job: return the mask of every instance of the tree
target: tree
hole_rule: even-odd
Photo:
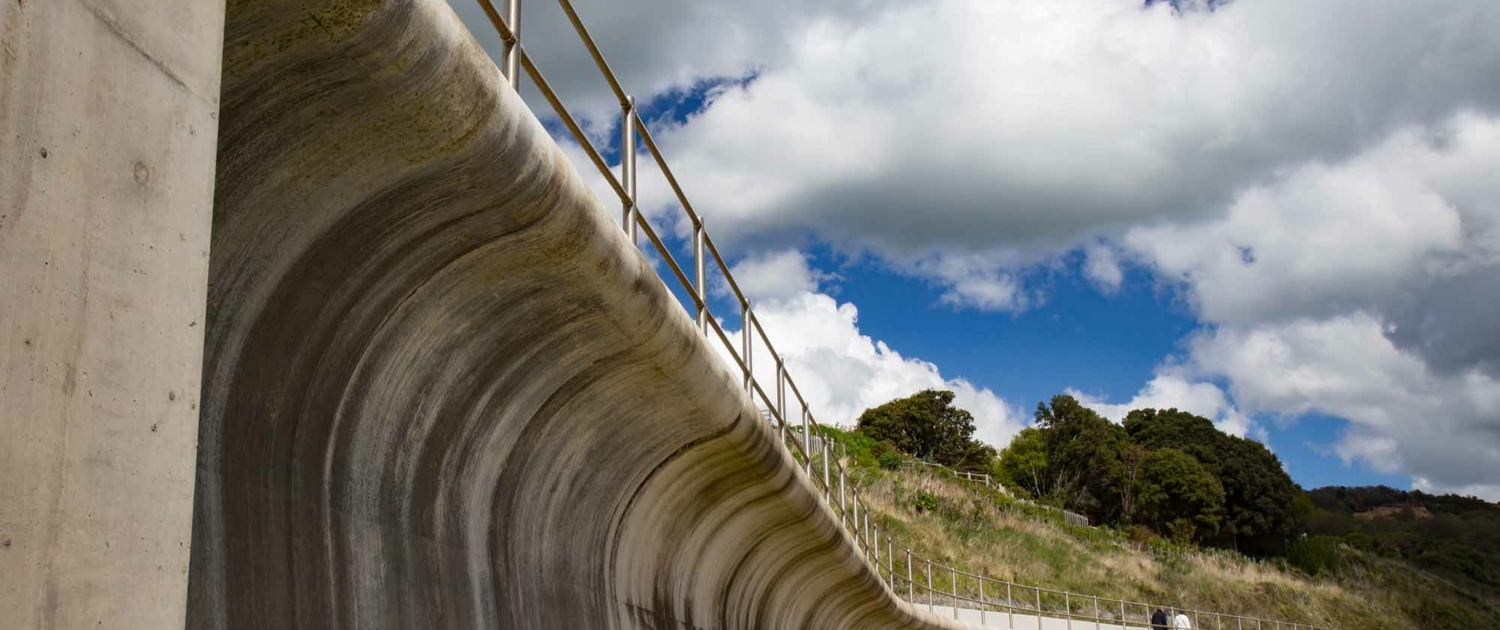
[[[1045,497],[1050,492],[1048,465],[1046,454],[1046,435],[1040,428],[1028,427],[1019,432],[1005,449],[1001,451],[997,465],[997,476],[1010,485],[1024,490],[1037,498]]]
[[[1139,409],[1128,413],[1123,425],[1132,442],[1148,449],[1172,448],[1192,456],[1220,481],[1225,495],[1226,518],[1220,530],[1224,537],[1218,544],[1254,552],[1271,553],[1279,552],[1294,528],[1291,505],[1297,489],[1275,456],[1260,443],[1222,433],[1206,418],[1175,409]]]
[[[1052,398],[1049,404],[1039,404],[1035,413],[1036,425],[1046,433],[1046,453],[1051,491],[1067,508],[1085,513],[1097,522],[1114,522],[1121,512],[1121,481],[1124,475],[1122,452],[1128,443],[1127,435],[1121,427],[1105,419],[1070,396],[1060,395]]]
[[[888,441],[902,451],[924,460],[971,472],[987,472],[994,455],[993,447],[975,442],[972,438],[975,429],[973,416],[967,411],[953,406],[954,392],[928,389],[904,398],[896,399],[865,411],[859,416],[857,430],[877,441]]]
[[[1172,448],[1162,448],[1149,453],[1143,460],[1136,490],[1142,516],[1159,531],[1170,532],[1176,537],[1195,541],[1218,531],[1223,516],[1224,492],[1217,478],[1192,456]]]
[[[1143,447],[1137,444],[1127,444],[1121,452],[1122,473],[1121,486],[1121,505],[1122,521],[1131,522],[1136,519],[1139,509],[1139,502],[1137,492],[1140,475],[1144,461],[1149,452]]]

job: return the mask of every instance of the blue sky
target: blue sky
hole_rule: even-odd
[[[813,259],[821,268],[838,270],[836,298],[858,305],[861,330],[909,354],[941,365],[947,370],[987,387],[1029,412],[1038,403],[1071,387],[1110,400],[1129,400],[1166,356],[1179,352],[1179,342],[1198,326],[1171,289],[1162,286],[1147,274],[1130,270],[1118,294],[1103,295],[1082,276],[1077,256],[1047,274],[1048,299],[1041,307],[1018,314],[993,314],[952,308],[940,303],[941,292],[922,280],[895,273],[877,264],[853,262],[819,247]],[[1296,481],[1306,486],[1383,484],[1404,488],[1411,484],[1410,476],[1378,473],[1364,466],[1343,464],[1330,450],[1345,422],[1315,413],[1279,425],[1271,417],[1261,418],[1268,431],[1272,447]]]
[[[1210,418],[1224,431],[1266,440],[1304,486],[1377,483],[1500,498],[1500,317],[1500,146],[1500,4],[1453,0],[1142,2],[1138,0],[1054,0],[1046,3],[975,0],[766,0],[656,0],[650,12],[607,0],[575,0],[575,6],[627,91],[636,96],[657,140],[821,419],[847,423],[864,408],[924,387],[951,387],[976,417],[980,438],[1002,444],[1025,424],[1038,401],[1068,391],[1111,419],[1139,406],[1177,406]],[[526,17],[526,48],[608,161],[616,164],[619,107],[559,12],[543,6]],[[684,262],[690,250],[676,201],[646,156],[641,157],[639,205]],[[613,196],[531,86],[521,92],[603,200]],[[726,329],[739,329],[737,309],[722,290],[710,298]],[[453,5],[476,32],[489,28],[473,5]]]

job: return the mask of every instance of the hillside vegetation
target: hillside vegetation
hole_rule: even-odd
[[[967,571],[1013,582],[1098,596],[1353,630],[1400,627],[1471,629],[1493,627],[1500,612],[1492,598],[1447,577],[1420,570],[1394,554],[1381,553],[1326,536],[1309,543],[1299,535],[1298,554],[1319,556],[1312,572],[1299,568],[1286,558],[1254,559],[1229,549],[1198,548],[1196,541],[1203,535],[1158,537],[1149,527],[1076,527],[1063,524],[1060,514],[1012,499],[1006,492],[966,481],[940,469],[904,466],[905,457],[888,437],[876,441],[867,431],[830,431],[848,449],[844,461],[881,531],[920,554]],[[964,468],[980,469],[973,449],[961,443],[928,450],[932,455],[946,451]],[[1170,471],[1187,464],[1171,453],[1160,468]],[[974,597],[974,584],[960,580],[959,589]],[[940,576],[934,581],[940,589],[950,588],[946,579]],[[1214,511],[1222,518],[1228,516],[1221,503]],[[881,428],[889,436],[891,422]],[[1369,519],[1349,517],[1365,524]]]

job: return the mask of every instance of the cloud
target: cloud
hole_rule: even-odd
[[[865,409],[929,388],[954,390],[956,405],[971,412],[975,418],[977,439],[1003,447],[1022,426],[1023,416],[1012,406],[988,388],[978,387],[964,379],[944,376],[935,364],[906,356],[859,331],[857,307],[850,303],[839,303],[829,295],[805,291],[796,295],[763,301],[756,306],[756,316],[784,359],[787,370],[818,422],[851,426]],[[775,383],[775,363],[763,359],[755,361],[756,379],[764,384]],[[756,357],[769,356],[757,340]],[[737,339],[737,330],[730,337]]]
[[[1485,3],[1321,2],[1274,0],[1234,3],[1210,13],[1120,1],[1062,0],[1042,4],[947,1],[885,5],[859,17],[814,22],[788,32],[785,51],[757,68],[756,80],[724,89],[684,124],[665,128],[658,136],[691,194],[714,199],[714,221],[736,237],[811,231],[830,241],[872,249],[892,258],[1064,249],[1101,230],[1152,222],[1193,220],[1216,212],[1239,191],[1306,163],[1343,160],[1381,142],[1398,129],[1439,124],[1461,110],[1496,111],[1500,99],[1493,69],[1500,66],[1500,42],[1487,35],[1500,27],[1500,8]],[[981,282],[974,305],[1006,304],[1004,283]],[[934,277],[955,285],[955,303],[976,292],[972,274]]]
[[[1229,380],[1234,399],[1247,413],[1268,413],[1286,420],[1314,412],[1349,420],[1332,451],[1347,463],[1359,463],[1382,473],[1407,472],[1436,487],[1496,486],[1500,480],[1500,382],[1475,367],[1457,375],[1435,372],[1420,358],[1394,345],[1380,322],[1366,313],[1319,320],[1299,320],[1281,324],[1227,325],[1199,333],[1191,340],[1189,353],[1196,370]]]
[[[996,264],[984,256],[968,255],[938,255],[903,263],[896,263],[897,269],[906,273],[935,280],[944,288],[939,301],[956,308],[971,307],[987,311],[1022,311],[1031,306],[1033,301],[1024,291],[1016,274],[1003,272],[996,268]]]
[[[689,195],[704,208],[720,244],[778,242],[780,237],[810,231],[842,248],[867,249],[943,286],[942,302],[953,307],[1021,311],[1040,296],[1026,289],[1019,269],[1113,231],[1149,224],[1177,227],[1215,215],[1234,199],[1253,206],[1258,198],[1242,195],[1293,169],[1351,159],[1407,129],[1436,129],[1460,112],[1500,112],[1500,39],[1500,5],[1452,0],[1427,3],[1271,0],[1227,4],[1210,11],[1127,0],[1012,3],[948,0],[917,3],[853,0],[822,3],[668,0],[648,13],[626,3],[580,0],[574,4],[623,81],[642,101],[712,83],[705,105],[681,124],[655,121],[656,135]],[[546,2],[527,12],[523,38],[565,100],[607,143],[619,109],[560,11]],[[1118,277],[1107,248],[1087,248],[1087,276],[1108,293]],[[676,204],[672,192],[643,171],[641,199],[649,214]],[[1370,190],[1396,208],[1431,203],[1416,189]],[[1414,237],[1451,240],[1454,223],[1413,218]],[[490,29],[473,1],[454,5],[476,33]]]
[[[1500,485],[1484,485],[1480,484],[1460,486],[1443,486],[1437,485],[1422,477],[1416,477],[1412,485],[1413,488],[1431,494],[1453,494],[1477,497],[1494,502],[1500,502]]]
[[[1084,269],[1085,277],[1101,291],[1106,294],[1114,294],[1118,292],[1124,280],[1124,274],[1114,250],[1100,242],[1088,245],[1084,249],[1085,254]]]
[[[810,266],[805,256],[797,250],[784,250],[748,256],[732,266],[731,273],[742,292],[755,304],[767,300],[784,300],[801,294],[818,292],[822,283],[837,279],[836,275],[823,272]],[[724,295],[728,294],[727,284],[723,290]]]
[[[1500,357],[1500,319],[1489,316],[1500,300],[1500,178],[1480,174],[1500,172],[1500,120],[1463,115],[1448,122],[1440,139],[1416,129],[1403,130],[1366,154],[1339,164],[1309,164],[1242,193],[1221,216],[1212,221],[1133,228],[1124,238],[1127,247],[1165,276],[1183,283],[1202,317],[1211,322],[1240,323],[1326,317],[1360,311],[1375,313],[1387,323],[1387,334],[1402,347],[1414,350],[1439,369],[1494,368]]]
[[[1434,129],[1404,128],[1363,154],[1340,162],[1304,164],[1239,194],[1221,215],[1208,220],[1131,228],[1121,240],[1127,253],[1181,289],[1207,327],[1190,339],[1189,364],[1201,374],[1225,379],[1236,401],[1247,413],[1269,413],[1285,424],[1312,412],[1351,421],[1331,449],[1342,461],[1385,473],[1409,473],[1435,488],[1488,488],[1500,483],[1500,320],[1500,213],[1500,145],[1500,119],[1462,113]]]
[[[1217,428],[1226,433],[1240,437],[1251,434],[1254,424],[1246,415],[1239,411],[1220,387],[1210,382],[1193,380],[1178,369],[1168,368],[1158,372],[1129,402],[1111,405],[1105,399],[1087,394],[1071,388],[1066,391],[1086,406],[1115,422],[1122,422],[1129,411],[1146,408],[1165,409],[1174,408],[1214,420]],[[1253,435],[1265,442],[1263,431],[1256,431]]]

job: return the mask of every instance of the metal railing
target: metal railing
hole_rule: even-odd
[[[957,477],[975,483],[983,483],[985,487],[998,490],[1015,501],[1036,508],[1059,513],[1066,524],[1081,527],[1090,527],[1089,517],[1068,510],[1018,497],[1014,497],[1003,485],[994,482],[991,476],[987,474],[958,471],[940,464],[919,460],[908,462],[907,466],[914,470],[921,466],[936,468],[944,470]]]
[[[951,474],[968,481],[984,484],[986,488],[997,488],[989,474],[960,471],[950,468],[944,465],[926,461],[921,459],[916,459],[907,463],[907,467],[914,470],[921,466],[937,468],[947,471]]]
[[[638,115],[635,99],[624,90],[569,0],[556,0],[621,106],[621,173],[618,179],[527,53],[521,40],[521,0],[507,0],[504,19],[491,0],[477,0],[505,46],[499,63],[503,76],[518,90],[519,71],[523,69],[620,200],[622,228],[634,244],[643,233],[691,299],[699,332],[724,344],[753,403],[768,412],[793,460],[800,464],[814,490],[821,495],[876,575],[899,597],[904,584],[907,601],[921,603],[916,591],[920,587],[930,608],[939,597],[953,603],[955,617],[960,603],[977,604],[981,616],[1002,611],[1013,618],[1017,611],[1031,610],[1042,615],[1061,615],[1070,621],[1110,621],[1146,627],[1149,611],[1139,624],[1125,617],[1128,610],[1148,604],[1100,598],[1017,584],[964,572],[916,554],[886,537],[882,548],[882,536],[857,488],[851,487],[844,465],[833,456],[829,439],[819,439],[813,449],[813,435],[827,436],[811,414],[808,403],[755,315],[751,304],[731,275],[729,266],[705,229],[702,216],[694,210],[644,122]],[[638,143],[652,156],[692,226],[693,272],[691,280],[637,206],[636,188]],[[739,349],[708,308],[706,271],[709,261],[720,271],[741,313]],[[1314,630],[1311,626],[1189,610],[1195,616],[1220,620],[1213,630],[1224,630],[1223,619],[1236,620],[1238,630],[1252,627],[1242,623],[1253,620],[1256,630],[1289,628]],[[775,363],[774,397],[754,376],[754,341],[758,337]],[[1074,610],[1073,601],[1094,601],[1094,613],[1088,616]],[[943,591],[933,577],[932,569],[949,573],[949,587]],[[1120,617],[1105,617],[1100,603],[1119,604]],[[788,417],[789,404],[793,414],[800,414],[800,439]],[[925,568],[925,581],[919,583],[912,577],[917,561]],[[1016,592],[1033,594],[1034,607],[1013,598]],[[897,565],[895,550],[905,553],[905,565]],[[1045,605],[1061,596],[1062,609]],[[976,588],[960,587],[960,578],[968,580]],[[1001,586],[1006,590],[1006,599],[997,599]]]

